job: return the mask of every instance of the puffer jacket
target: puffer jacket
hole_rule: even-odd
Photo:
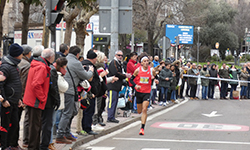
[[[240,80],[248,81],[248,78],[250,77],[250,73],[249,75],[247,71],[245,72],[242,70],[241,69]],[[240,82],[240,86],[248,86],[248,83],[242,82]]]
[[[172,74],[172,73],[169,69],[163,68],[165,69],[162,69],[159,75],[159,86],[161,87],[170,88],[171,80],[173,79]],[[164,79],[169,78],[169,80],[168,81]]]
[[[64,105],[65,100],[64,93],[68,90],[69,86],[68,82],[66,81],[62,75],[62,73],[57,71],[58,77],[58,81],[57,81],[60,97],[60,108],[59,106],[58,110],[61,110],[65,108],[65,103]]]
[[[171,91],[176,90],[177,83],[177,79],[176,76],[173,76],[172,79],[170,86]]]
[[[31,107],[36,108],[43,110],[44,110],[47,100],[48,93],[49,89],[50,81],[50,72],[51,68],[48,66],[48,62],[43,58],[41,57],[39,57],[32,60],[30,68],[28,75],[27,84],[26,82],[26,87],[23,100],[24,104]]]
[[[7,80],[0,82],[1,91],[2,97],[3,95],[4,100],[8,100],[10,103],[17,104],[22,97],[22,84],[20,78],[18,64],[19,64],[21,60],[19,60],[9,55],[2,58],[2,64],[0,68],[0,71],[2,71]]]
[[[235,80],[238,80],[238,75],[240,75],[241,71],[238,69],[231,69],[230,67],[229,72],[232,76],[233,78],[231,79]],[[236,81],[230,81],[229,84],[234,85],[238,85],[238,82]]]

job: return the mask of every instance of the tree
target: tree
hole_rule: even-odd
[[[165,24],[168,23],[174,24],[175,23],[179,23],[183,16],[181,12],[180,13],[180,9],[182,6],[182,1],[164,0],[135,0],[137,1],[133,1],[133,25],[135,29],[144,30],[148,31],[147,32],[148,52],[149,50],[150,55],[153,55],[153,47],[156,42],[160,36],[164,34],[163,29]]]
[[[238,41],[239,44],[242,45],[244,41],[245,32],[245,28],[248,28],[248,31],[250,31],[250,17],[249,15],[250,11],[249,6],[250,8],[250,4],[242,2],[243,3],[240,3],[236,6],[235,6],[237,10],[237,13],[235,17],[233,23],[232,21],[231,31],[232,31],[237,35],[239,40]]]
[[[94,3],[90,4],[91,9],[90,10],[86,9],[81,11],[81,13],[79,17],[81,18],[75,22],[73,26],[76,33],[76,45],[80,47],[81,49],[81,53],[80,53],[82,56],[84,49],[85,41],[85,37],[87,34],[86,28],[88,23],[89,23],[89,20],[91,16],[98,12],[99,8],[99,5],[97,3]]]
[[[2,18],[5,6],[6,2],[6,0],[0,0],[0,46],[1,48],[1,43],[3,35],[3,29],[2,22]]]
[[[211,0],[188,0],[185,4],[183,9],[184,19],[185,17],[184,24],[191,24],[196,27],[201,26],[200,37],[200,41],[199,41],[202,45],[200,48],[199,58],[203,58],[203,52],[201,51],[207,52],[208,47],[209,49],[215,48],[215,43],[218,42],[220,43],[219,51],[223,59],[225,58],[225,51],[228,47],[233,50],[238,48],[238,37],[231,29],[231,25],[234,21],[234,18],[237,13],[233,7],[226,3],[222,2],[218,2]],[[192,55],[195,59],[197,56],[196,51],[197,45],[196,47],[197,39],[197,30],[195,27],[194,38],[194,43]]]
[[[81,54],[83,53],[84,47],[85,36],[87,35],[86,28],[86,27],[89,22],[90,17],[97,12],[98,12],[99,8],[99,6],[96,2],[96,0],[69,0],[68,3],[67,8],[63,11],[64,15],[64,19],[66,23],[66,27],[64,43],[69,44],[70,44],[71,39],[72,27],[74,28],[76,35],[76,45],[80,47],[82,51],[81,50]],[[79,18],[77,21],[76,17],[79,16]]]
[[[35,4],[36,6],[41,5],[41,2],[38,0],[20,0],[21,3],[23,3],[23,9],[22,14],[23,18],[22,25],[22,44],[27,44],[27,37],[29,29],[28,25],[29,23],[30,7],[31,5]]]
[[[208,8],[208,11],[205,17],[205,22],[202,28],[201,35],[201,42],[207,46],[209,46],[212,48],[214,48],[215,43],[218,42],[220,43],[219,51],[223,60],[225,57],[225,52],[227,48],[234,50],[239,47],[238,46],[238,39],[237,35],[230,30],[230,25],[231,25],[236,14],[236,10],[226,3],[220,2],[222,3],[211,3]]]

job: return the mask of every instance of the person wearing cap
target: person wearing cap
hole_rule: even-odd
[[[153,59],[154,67],[154,68],[158,66],[159,65],[160,65],[159,61],[159,57],[157,55],[155,56],[154,57],[154,61]]]
[[[25,109],[25,114],[23,126],[23,144],[22,146],[26,148],[28,147],[28,142],[29,128],[29,124],[28,109]],[[33,47],[31,51],[32,55],[29,59],[29,63],[30,62],[34,59],[38,59],[39,56],[41,56],[41,54],[44,49],[45,48],[41,45],[35,45],[37,46]],[[22,69],[20,66],[20,71],[23,72],[21,71]],[[21,65],[22,64],[22,60],[21,63],[18,65]],[[22,76],[21,79],[22,81]],[[25,51],[25,47],[24,50]],[[25,53],[27,52],[23,52]],[[24,70],[25,72],[25,69]],[[28,75],[28,72],[27,73]],[[26,85],[26,82],[25,83]],[[24,90],[23,91],[24,93]]]
[[[23,106],[22,100],[21,102],[22,96],[22,86],[21,77],[20,79],[18,64],[20,63],[23,56],[23,48],[19,45],[15,43],[10,46],[9,51],[9,55],[2,58],[2,64],[0,68],[0,69],[3,73],[7,80],[0,82],[1,92],[3,98],[5,98],[0,100],[2,100],[1,111],[1,147],[3,150],[9,147],[13,148],[20,148],[18,145],[18,139],[16,136],[17,131],[19,127],[19,120],[18,113],[19,107]]]
[[[81,63],[78,59],[79,58],[81,49],[77,46],[73,46],[71,47],[70,48],[69,53],[66,58],[67,58],[68,62],[66,70],[68,70],[67,71],[64,77],[67,82],[68,82],[69,86],[68,90],[65,93],[65,99],[64,104],[65,102],[65,107],[62,113],[61,119],[59,123],[57,135],[56,139],[56,143],[72,144],[72,141],[76,141],[76,139],[72,137],[71,132],[70,134],[70,129],[73,117],[78,113],[76,106],[75,101],[76,94],[78,94],[76,89],[81,80],[88,80],[92,77],[94,69],[93,67],[90,67],[88,72],[83,67]]]
[[[87,70],[89,70],[89,67],[92,66],[94,67],[93,77],[92,81],[90,81],[91,88],[91,92],[94,96],[93,98],[92,96],[89,102],[90,102],[90,106],[86,109],[83,111],[82,124],[82,129],[90,135],[97,135],[97,133],[93,131],[91,127],[93,120],[92,118],[94,114],[95,110],[95,106],[96,96],[99,94],[101,85],[100,79],[98,74],[97,69],[95,65],[97,61],[97,55],[93,50],[89,50],[87,54],[87,59],[86,59],[82,61],[82,65],[85,65]],[[104,71],[104,76],[107,75],[106,71],[105,73]]]
[[[18,64],[20,77],[21,77],[22,87],[22,98],[24,95],[24,93],[26,85],[28,74],[30,67],[30,60],[32,52],[32,48],[30,46],[26,45],[22,45],[23,50],[24,48],[23,55],[23,56],[20,63]],[[24,123],[24,129],[27,129],[24,131],[23,138],[24,142],[23,143],[23,147],[28,147],[28,139],[27,141],[28,135],[28,116],[27,109],[25,109],[25,117],[26,123]],[[19,110],[19,121],[20,121],[23,108],[24,107],[20,107]],[[16,133],[17,138],[19,138],[19,131],[17,131],[17,135]]]

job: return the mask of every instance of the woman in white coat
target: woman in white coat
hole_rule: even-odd
[[[58,76],[58,78],[57,82],[59,91],[60,99],[60,105],[53,118],[53,127],[57,127],[55,128],[55,132],[58,128],[58,127],[60,120],[62,112],[65,106],[64,102],[65,96],[64,98],[64,93],[68,90],[69,86],[68,82],[64,79],[64,75],[66,74],[67,60],[65,57],[61,57],[56,60],[56,63],[54,63],[54,67],[56,68]],[[54,129],[52,127],[52,132],[51,139],[49,147],[49,149],[53,149],[54,148],[53,143],[53,131]]]

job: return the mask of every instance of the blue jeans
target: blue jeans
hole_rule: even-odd
[[[213,99],[214,95],[214,93],[215,85],[213,85],[209,83],[208,92],[208,98],[209,98]]]
[[[240,95],[242,96],[246,96],[248,87],[246,86],[241,86],[241,91]]]
[[[152,89],[150,95],[151,93],[150,98],[152,100],[152,104],[155,100],[155,98],[157,94],[157,89]]]
[[[208,86],[202,86],[202,99],[206,99],[208,95]]]
[[[173,90],[171,93],[171,100],[176,100],[176,90]]]
[[[55,112],[56,116],[55,122],[56,128],[58,131],[58,126],[61,119],[62,114],[63,110],[62,108],[62,110],[58,110]]]
[[[167,98],[168,88],[166,87],[161,87],[161,100],[164,102],[166,102]],[[164,94],[164,98],[163,100],[163,96]]]
[[[235,91],[237,87],[237,85],[231,84],[230,97],[231,100],[233,97],[232,93],[234,92],[232,91]]]

